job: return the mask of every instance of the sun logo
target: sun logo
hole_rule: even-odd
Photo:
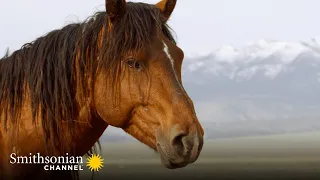
[[[103,166],[103,162],[104,164],[103,160],[105,160],[99,155],[92,154],[91,156],[87,158],[87,161],[86,166],[90,169],[88,170],[95,171],[96,171],[96,172],[100,170]]]

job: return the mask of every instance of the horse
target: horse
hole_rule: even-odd
[[[139,2],[127,2],[123,0],[105,0],[105,11],[97,12],[86,20],[79,23],[73,23],[52,31],[23,46],[12,53],[7,53],[0,61],[0,178],[20,179],[29,177],[34,179],[65,178],[79,178],[76,171],[43,171],[43,165],[35,164],[10,164],[10,154],[15,153],[21,156],[39,153],[48,156],[63,156],[67,153],[74,156],[82,156],[97,149],[99,139],[107,128],[111,126],[122,129],[130,135],[159,154],[161,163],[164,168],[172,169],[181,168],[195,162],[198,158],[202,149],[204,131],[197,117],[193,102],[183,87],[181,71],[184,55],[183,49],[179,48],[171,30],[167,23],[176,5],[176,0],[162,0],[155,4],[150,4]]]

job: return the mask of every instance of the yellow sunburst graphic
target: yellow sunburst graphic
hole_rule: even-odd
[[[92,154],[91,156],[87,158],[87,162],[86,165],[89,169],[89,170],[93,171],[97,171],[96,172],[100,170],[103,166],[104,160],[100,155]]]

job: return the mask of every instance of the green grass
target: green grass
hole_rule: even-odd
[[[138,142],[124,143],[108,143],[102,145],[104,161],[105,165],[100,174],[110,178],[119,178],[127,176],[144,176],[148,175],[152,176],[170,178],[179,177],[183,176],[200,178],[204,176],[221,179],[226,178],[237,179],[246,177],[255,178],[272,178],[287,177],[291,179],[298,178],[306,178],[310,179],[315,176],[320,180],[320,132],[313,132],[311,133],[303,133],[255,137],[233,138],[214,140],[209,140],[205,141],[203,150],[197,162],[184,168],[175,170],[168,170],[161,166],[159,156],[144,145]],[[87,174],[88,171],[82,173]]]

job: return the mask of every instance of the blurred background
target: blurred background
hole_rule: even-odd
[[[319,176],[320,157],[320,25],[317,20],[320,15],[320,1],[314,0],[277,1],[273,0],[226,0],[222,1],[210,0],[178,0],[175,10],[169,22],[176,35],[178,44],[185,51],[185,57],[182,74],[184,86],[194,102],[198,117],[205,130],[205,143],[204,150],[199,160],[187,170],[193,173],[193,167],[198,171],[206,169],[214,176],[228,177],[228,172],[234,172],[230,177],[239,177],[242,173],[254,172],[266,174],[277,171],[288,175],[296,173],[295,177]],[[59,0],[53,1],[31,0],[1,0],[0,13],[1,21],[0,36],[0,48],[4,54],[8,46],[11,52],[21,47],[24,43],[29,42],[46,33],[72,22],[80,22],[97,11],[104,10],[104,0],[71,0],[67,1]],[[130,164],[154,164],[154,168],[162,173],[166,172],[170,177],[172,172],[164,169],[159,164],[159,158],[150,150],[117,128],[108,128],[100,140],[103,145],[105,160],[110,166],[109,174],[113,172],[116,178]],[[158,0],[143,1],[152,4]],[[177,170],[182,172],[186,170]]]

